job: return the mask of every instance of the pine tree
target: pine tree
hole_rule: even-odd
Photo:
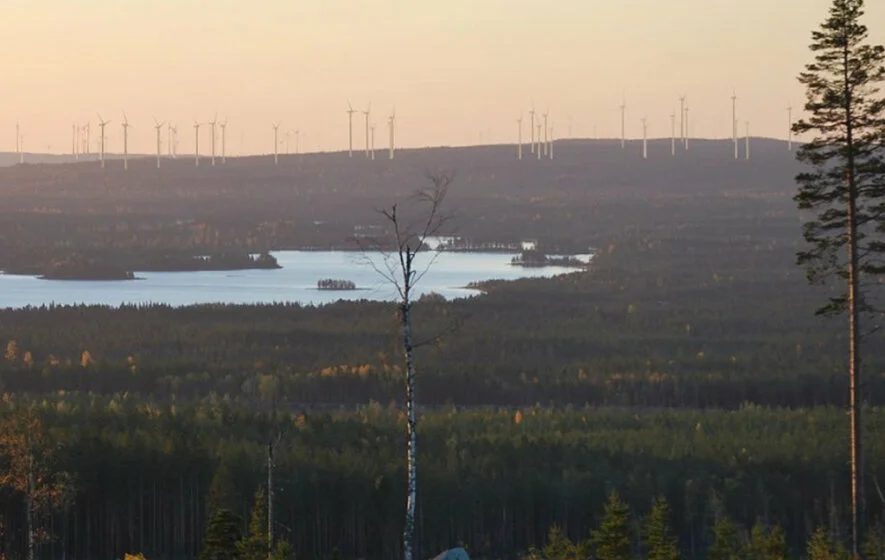
[[[812,535],[809,540],[807,547],[807,552],[809,560],[848,560],[847,552],[841,545],[837,545],[832,542],[828,533],[823,527],[819,527]]]
[[[737,528],[731,520],[726,517],[722,517],[713,525],[713,541],[709,548],[707,556],[708,560],[737,560],[741,554],[741,547],[740,538],[738,534]]]
[[[550,529],[548,535],[547,542],[543,549],[544,557],[549,560],[577,560],[575,544],[566,537],[559,526],[555,524]]]
[[[784,560],[787,556],[787,550],[784,531],[776,525],[769,530],[765,526],[761,521],[757,521],[751,532],[750,540],[744,548],[742,556],[748,560]]]
[[[670,511],[669,506],[665,498],[660,496],[654,499],[646,527],[648,552],[647,556],[648,560],[680,560],[680,554],[678,540],[674,535],[670,523]]]
[[[241,518],[229,510],[225,509],[220,509],[215,511],[210,519],[200,556],[200,560],[235,560],[239,558],[237,547],[240,536],[240,530]]]
[[[816,57],[798,77],[807,90],[806,110],[811,116],[796,123],[792,130],[798,134],[814,133],[815,137],[799,149],[797,159],[813,168],[796,176],[799,189],[795,198],[800,209],[815,212],[815,216],[804,224],[803,233],[809,247],[798,255],[798,263],[806,267],[809,281],[820,283],[833,279],[845,283],[845,289],[817,312],[826,316],[848,312],[850,429],[852,488],[852,553],[858,557],[862,528],[863,495],[860,402],[860,360],[861,314],[876,309],[874,298],[866,287],[872,276],[885,273],[882,261],[885,245],[881,240],[885,218],[885,171],[881,151],[885,106],[876,85],[885,78],[885,48],[867,44],[867,29],[861,22],[864,0],[833,0],[828,19],[813,33],[810,48]]]
[[[236,548],[240,555],[241,560],[267,560],[269,548],[267,535],[266,506],[265,493],[261,487],[255,492],[249,527],[249,533],[242,538],[237,544]]]
[[[630,545],[629,517],[630,513],[628,506],[621,501],[617,492],[612,492],[605,507],[604,515],[599,529],[592,532],[591,540],[596,552],[595,556],[597,560],[630,560],[631,556]]]

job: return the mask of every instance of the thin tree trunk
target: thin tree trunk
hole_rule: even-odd
[[[855,173],[853,127],[852,119],[854,111],[849,83],[849,53],[847,47],[844,51],[843,66],[845,90],[846,132],[848,195],[848,230],[847,234],[848,264],[849,361],[850,431],[851,463],[852,535],[852,553],[855,558],[860,558],[860,545],[862,538],[863,485],[862,474],[861,406],[859,375],[860,371],[859,336],[860,317],[857,302],[859,283],[859,262],[857,246],[857,200],[858,196]]]
[[[408,439],[407,462],[408,475],[407,488],[407,502],[403,540],[404,560],[412,560],[414,548],[414,539],[416,515],[417,488],[417,433],[416,428],[417,422],[415,404],[415,372],[413,356],[413,347],[411,327],[411,305],[409,299],[409,286],[407,282],[404,291],[404,300],[400,307],[406,370],[406,386],[407,431]],[[408,278],[410,270],[406,272]]]

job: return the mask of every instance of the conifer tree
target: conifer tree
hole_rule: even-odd
[[[708,560],[736,560],[740,557],[741,547],[740,539],[737,528],[731,520],[726,517],[722,517],[713,525],[713,541],[709,548],[707,556]]]
[[[835,279],[845,287],[817,312],[826,315],[848,313],[848,373],[849,379],[852,519],[852,554],[858,556],[862,530],[863,492],[860,402],[860,347],[862,314],[877,309],[876,296],[868,289],[874,275],[885,273],[883,233],[885,218],[885,166],[882,159],[882,140],[885,129],[885,106],[876,85],[885,78],[885,50],[880,46],[869,45],[867,29],[861,22],[864,0],[833,0],[828,17],[812,35],[811,49],[815,58],[798,77],[806,89],[808,118],[797,121],[792,130],[798,134],[815,134],[798,151],[797,158],[812,168],[796,176],[799,189],[795,197],[800,209],[815,213],[804,225],[803,231],[808,247],[798,255],[798,262],[805,267],[810,281],[820,283]]]
[[[255,492],[249,527],[249,532],[237,544],[237,551],[239,552],[241,560],[266,560],[268,556],[268,543],[266,531],[266,505],[265,494],[262,487]]]
[[[671,529],[670,512],[669,505],[664,497],[660,496],[654,499],[646,527],[646,535],[648,552],[647,556],[648,560],[679,560],[680,554],[678,540]]]
[[[828,533],[823,527],[818,527],[808,541],[807,549],[807,553],[809,560],[847,560],[848,557],[847,552],[843,547],[832,542]]]
[[[214,512],[210,519],[200,556],[200,560],[235,560],[239,558],[237,547],[240,536],[240,530],[241,518],[229,510],[225,509],[219,509]]]
[[[595,559],[600,560],[631,560],[629,518],[630,514],[628,506],[622,502],[617,492],[612,492],[609,496],[602,521],[598,530],[592,532],[591,541],[595,549]]]
[[[578,560],[577,548],[573,542],[565,536],[562,530],[558,525],[554,524],[550,529],[548,535],[547,542],[543,549],[544,557],[549,560]]]

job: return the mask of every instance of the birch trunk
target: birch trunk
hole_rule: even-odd
[[[412,560],[414,552],[414,541],[416,514],[417,490],[417,422],[415,402],[415,374],[411,325],[411,305],[407,290],[405,290],[405,296],[400,308],[406,370],[406,398],[408,446],[407,451],[407,502],[403,540],[404,560]]]

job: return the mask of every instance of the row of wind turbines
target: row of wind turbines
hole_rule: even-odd
[[[226,138],[227,120],[219,122],[216,114],[212,120],[204,123],[194,120],[194,166],[199,167],[201,158],[200,145],[200,128],[205,125],[210,126],[210,164],[215,167],[217,158],[216,143],[218,138],[217,127],[221,129],[221,147],[220,160],[222,164],[226,163]],[[166,125],[167,137],[167,157],[178,158],[178,127],[170,123],[159,122],[154,118],[156,135],[156,167],[161,168],[162,155],[162,129]],[[91,155],[91,122],[84,125],[72,124],[72,154],[77,161],[81,155]],[[371,102],[363,113],[365,120],[365,158],[375,160],[375,124],[370,124]],[[99,160],[102,168],[106,168],[106,127],[113,122],[105,119],[97,113],[99,132]],[[128,170],[129,155],[128,144],[129,129],[133,127],[124,111],[121,124],[123,133],[123,144],[122,157],[124,170]],[[388,157],[392,160],[395,155],[395,135],[396,115],[394,109],[387,120],[389,134]],[[273,133],[273,154],[274,164],[278,166],[280,141],[279,136],[280,122],[275,122],[271,125]],[[349,141],[348,154],[353,158],[353,113],[356,112],[348,100]],[[16,148],[19,154],[20,162],[23,163],[23,138],[17,123],[16,130]],[[295,154],[300,154],[300,130],[295,130]],[[285,131],[285,145],[288,154],[290,135],[293,131]]]
[[[530,122],[530,153],[539,160],[543,158],[554,159],[554,126],[549,120],[549,108],[539,113],[532,104],[529,112]],[[194,120],[194,164],[199,168],[201,159],[200,146],[200,127],[210,126],[210,165],[216,166],[218,133],[216,129],[221,128],[220,140],[221,144],[220,162],[226,163],[227,150],[226,145],[227,120],[219,122],[216,114],[211,120],[204,123]],[[371,101],[363,111],[355,110],[348,100],[346,112],[348,116],[348,157],[353,159],[354,145],[353,114],[362,113],[365,124],[364,157],[370,160],[375,160],[375,124],[371,122]],[[670,115],[671,132],[670,143],[670,152],[673,157],[677,154],[677,143],[686,152],[689,148],[689,107],[687,103],[687,96],[683,94],[679,98],[679,130],[677,135],[677,115],[675,109]],[[171,123],[160,122],[154,119],[154,126],[156,133],[156,166],[160,169],[163,153],[163,127],[166,127],[167,157],[178,158],[178,126]],[[91,155],[91,123],[72,125],[72,153],[76,161],[82,155]],[[104,118],[98,113],[98,154],[101,167],[106,167],[106,127],[113,122]],[[735,160],[740,159],[740,141],[738,135],[737,96],[734,90],[731,97],[732,107],[732,139]],[[394,159],[396,150],[396,113],[395,107],[387,118],[388,134],[388,159]],[[128,144],[130,124],[124,111],[121,124],[123,135],[122,158],[124,170],[128,170],[129,164]],[[626,98],[620,105],[620,142],[622,150],[626,148]],[[521,113],[517,121],[517,159],[522,160],[524,156],[523,127],[523,116]],[[644,116],[640,121],[642,129],[641,157],[648,159],[648,119]],[[279,133],[280,123],[275,121],[272,125],[273,137],[273,161],[276,166],[279,162]],[[16,148],[20,163],[24,162],[24,136],[16,122]],[[787,147],[791,152],[793,143],[792,128],[792,107],[787,107]],[[744,158],[750,160],[750,122],[745,120]],[[295,130],[295,153],[300,154],[300,130]],[[293,131],[287,130],[285,134],[286,153],[290,153],[289,140]]]
[[[531,147],[530,151],[539,161],[543,157],[553,159],[553,125],[548,125],[549,109],[540,115],[543,120],[543,146],[541,142],[541,122],[536,123],[536,111],[533,103],[529,111],[530,119]],[[684,94],[679,97],[679,134],[677,138],[675,110],[670,115],[671,132],[670,141],[670,156],[677,156],[677,140],[685,152],[689,150],[689,108],[687,104],[687,96]],[[737,97],[734,91],[731,97],[732,105],[732,140],[735,160],[740,159],[740,141],[738,136]],[[626,148],[626,100],[624,99],[619,107],[621,120],[620,142],[622,150]],[[523,160],[523,117],[521,113],[516,120],[518,128],[517,137],[517,159]],[[648,159],[648,119],[644,116],[640,121],[642,129],[642,159]],[[790,152],[793,148],[793,127],[792,106],[787,106],[787,147]],[[744,159],[750,160],[750,121],[745,120]]]

